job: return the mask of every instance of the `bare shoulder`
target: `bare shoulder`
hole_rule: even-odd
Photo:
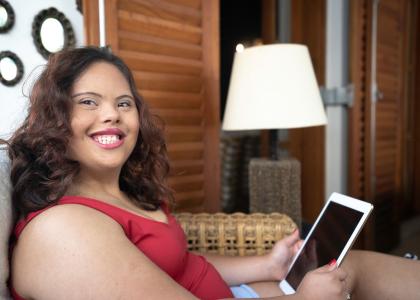
[[[164,299],[158,285],[168,286],[168,291],[179,295],[179,299],[193,299],[189,293],[181,288],[152,262],[134,245],[129,241],[120,225],[112,219],[99,211],[80,205],[67,204],[53,207],[45,211],[28,223],[21,235],[13,253],[12,264],[12,279],[14,288],[23,297],[35,299],[126,299],[141,298],[142,292],[146,292],[150,295],[150,299]]]
[[[69,267],[80,268],[82,264],[86,264],[91,257],[104,241],[106,236],[111,240],[123,235],[123,231],[115,221],[103,214],[88,207],[68,204],[70,205],[59,205],[48,209],[37,216],[27,224],[22,232],[14,249],[12,259],[12,274],[14,287],[23,294],[32,293],[31,289],[43,286],[50,281],[52,276],[59,276],[63,268]]]
[[[123,234],[122,229],[119,224],[108,216],[96,210],[86,206],[75,204],[67,204],[51,207],[40,214],[27,224],[20,237],[18,242],[31,241],[35,241],[40,238],[43,241],[54,240],[56,245],[58,241],[65,243],[65,238],[73,237],[77,239],[81,238],[85,235],[101,232]],[[47,247],[44,243],[36,244],[41,247]]]

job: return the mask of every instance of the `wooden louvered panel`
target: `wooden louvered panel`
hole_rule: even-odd
[[[377,181],[380,180],[380,176],[387,174],[395,180],[395,169],[396,161],[395,156],[396,158],[396,153],[388,152],[383,155],[378,157],[378,158],[375,162],[375,166],[377,170]]]
[[[377,58],[378,64],[378,69],[380,70],[384,69],[385,70],[389,70],[390,68],[394,68],[394,69],[398,66],[398,62],[395,58],[395,55],[390,55],[390,53],[386,53],[386,51],[383,51],[379,56],[379,53]]]
[[[397,90],[398,88],[399,83],[399,79],[396,75],[396,74],[382,72],[377,74],[377,79],[378,83],[380,82],[382,86],[386,86],[389,89],[394,89],[394,93],[396,88]],[[391,95],[388,95],[384,94],[384,98],[386,98],[390,96]],[[395,70],[396,69],[392,70],[395,71]]]
[[[175,195],[178,204],[177,209],[180,210],[184,210],[186,209],[196,211],[196,209],[192,209],[190,208],[195,208],[200,206],[205,200],[205,195],[202,189],[197,191],[185,192],[179,192],[181,193],[176,192]]]
[[[390,102],[387,100],[392,99],[396,99],[394,98],[398,97],[398,91],[394,86],[390,85],[388,86],[383,86],[383,88],[381,91],[383,94],[384,95],[381,102],[378,104],[380,105],[385,109],[396,109],[395,102]],[[385,70],[381,69],[383,70],[378,69],[378,72],[385,72]]]
[[[171,143],[176,141],[181,142],[193,142],[202,141],[203,139],[204,132],[203,128],[195,126],[171,126],[166,129],[165,134],[167,142]]]
[[[378,161],[377,159],[376,164],[378,165],[379,163],[381,172],[389,172],[395,168],[395,161],[391,159],[387,160]],[[379,172],[378,174],[380,174]]]
[[[198,110],[193,110],[183,109],[179,110],[171,109],[152,109],[152,113],[159,115],[165,122],[167,126],[193,126],[200,127],[203,121],[202,117],[202,113]]]
[[[384,128],[391,127],[391,124],[395,124],[398,120],[398,116],[396,114],[389,113],[387,114],[383,114],[379,117],[377,117],[377,124],[376,128],[379,129]],[[391,129],[395,134],[395,127]]]
[[[202,151],[204,148],[204,144],[201,142],[192,142],[190,143],[172,143],[168,145],[168,151],[177,152],[177,151],[181,151],[185,149],[191,151]]]
[[[380,195],[384,194],[384,195],[392,193],[394,189],[392,184],[384,184],[386,185],[381,184],[377,184],[375,188],[376,190],[375,189],[376,196]],[[381,219],[379,218],[375,211],[375,213],[373,216],[374,220],[377,221],[377,219]],[[377,200],[378,198],[376,197],[375,208],[376,208],[378,200]],[[378,233],[375,233],[375,235],[378,235]],[[391,230],[390,234],[392,232]]]
[[[168,182],[171,186],[174,189],[178,192],[181,192],[195,190],[202,190],[204,185],[204,178],[203,174],[196,174],[198,175],[180,176],[174,176],[169,179]]]
[[[385,159],[390,157],[394,157],[397,155],[397,151],[395,148],[395,147],[384,149],[380,149],[380,151],[378,146],[376,147],[378,151],[376,153],[377,160]],[[377,143],[379,143],[382,141],[377,140]],[[393,146],[395,145],[394,143]]]
[[[172,4],[165,1],[141,1],[121,0],[119,3],[119,9],[130,12],[132,12],[146,16],[158,18],[164,20],[179,22],[189,24],[195,26],[201,26],[201,11],[193,8],[187,9],[181,6]]]
[[[201,47],[198,45],[187,44],[173,40],[171,40],[149,36],[140,36],[134,32],[121,31],[119,35],[119,48],[122,50],[128,50],[145,53],[156,54],[199,60],[202,58]]]
[[[391,102],[381,101],[376,105],[380,105],[382,111],[383,110],[391,110],[395,111],[398,109],[395,102]],[[397,96],[397,94],[394,88],[385,86],[384,85],[381,89],[382,92],[389,96],[392,92],[396,94]]]
[[[177,191],[176,196],[180,203],[185,204],[182,202],[188,202],[196,204],[194,205],[198,204],[203,201],[204,197],[204,193],[202,189],[198,189],[200,190],[194,190],[186,192],[178,192]]]
[[[396,139],[397,137],[397,133],[395,131],[391,130],[387,131],[385,130],[381,130],[376,134],[377,138],[381,140],[382,139]]]
[[[389,95],[388,94],[386,99],[384,95],[383,101],[379,102],[377,106],[377,113],[376,115],[379,120],[383,119],[385,120],[389,120],[396,116],[397,116],[398,111],[398,107],[396,107],[395,102],[396,101],[392,100],[396,98]],[[385,106],[381,104],[385,104],[388,99],[390,105]],[[396,91],[393,92],[396,93]]]
[[[375,210],[366,227],[364,234],[365,247],[386,250],[393,246],[398,239],[397,211],[402,179],[401,173],[402,155],[401,147],[402,139],[402,118],[404,103],[404,76],[403,72],[405,49],[405,20],[407,0],[398,1],[388,0],[379,0],[376,39],[376,70],[372,70],[372,41],[376,38],[372,34],[374,1],[364,0],[351,0],[351,7],[351,79],[355,87],[355,98],[354,105],[350,112],[350,142],[351,147],[349,165],[350,170],[349,183],[349,190],[352,195],[361,197],[374,203]],[[371,97],[370,91],[372,82],[371,71],[376,75],[376,81],[381,95],[376,103]]]
[[[219,47],[219,0],[110,0],[105,2],[106,25],[107,29],[106,38],[113,51],[125,61],[133,72],[134,78],[140,93],[151,108],[151,112],[161,117],[165,123],[165,134],[171,165],[169,183],[176,192],[176,198],[181,208],[196,211],[205,210],[210,212],[219,210],[220,197],[219,154]]]
[[[200,9],[202,6],[201,0],[166,0],[166,2],[177,4],[192,8],[196,9]]]
[[[403,76],[404,54],[404,35],[403,27],[405,1],[383,0],[379,2],[378,11],[377,58],[376,78],[379,91],[383,94],[376,104],[375,149],[375,195],[374,202],[381,206],[390,208],[385,214],[378,213],[374,215],[376,224],[375,228],[377,236],[382,232],[387,232],[387,236],[379,239],[376,244],[377,249],[388,250],[398,241],[398,226],[396,222],[399,190],[401,178],[401,172],[400,167],[402,158],[401,147],[401,132],[402,128],[401,117],[404,104],[404,89]]]
[[[170,158],[174,160],[197,159],[202,159],[204,152],[204,144],[201,142],[191,142],[189,143],[172,143],[168,145],[168,151]]]
[[[188,160],[177,160],[171,163],[171,175],[174,176],[187,175],[198,174],[203,173],[204,169],[204,161],[202,160],[190,160],[186,159]]]
[[[204,99],[203,95],[199,94],[191,93],[177,93],[157,91],[142,90],[141,92],[142,96],[146,99],[151,108],[158,107],[163,109],[168,108],[168,109],[175,108],[179,108],[196,109],[201,107],[203,103]]]
[[[172,92],[185,92],[199,93],[202,88],[202,81],[200,77],[195,76],[181,75],[177,74],[157,73],[135,71],[134,76],[135,80],[139,82],[138,87],[140,90],[145,89],[150,90],[154,90]]]
[[[121,30],[155,36],[157,37],[175,40],[198,45],[201,43],[202,33],[201,28],[176,22],[163,20],[158,18],[152,18],[124,11],[119,11],[118,14],[119,19],[118,24]]]
[[[119,54],[124,60],[128,64],[129,64],[133,71],[146,71],[164,73],[176,74],[193,75],[200,76],[202,71],[203,66],[201,62],[192,60],[184,59],[176,57],[171,57],[159,55],[149,54],[145,54],[137,52],[121,51]]]

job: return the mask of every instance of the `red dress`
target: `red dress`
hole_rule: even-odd
[[[58,201],[58,205],[69,204],[77,204],[84,205],[102,212],[110,217],[120,224],[129,240],[141,251],[158,266],[182,286],[200,299],[210,299],[232,298],[233,296],[230,289],[213,266],[202,256],[196,255],[187,251],[187,245],[184,233],[182,229],[175,219],[169,212],[165,204],[162,208],[167,216],[168,224],[145,218],[123,209],[101,201],[89,198],[76,196],[65,196]],[[23,220],[18,223],[15,229],[15,234],[17,239],[25,226],[35,217],[48,208],[31,213]],[[12,297],[17,300],[23,299],[12,288]]]

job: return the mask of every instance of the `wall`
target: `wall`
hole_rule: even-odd
[[[76,0],[46,0],[38,1],[16,0],[8,0],[15,12],[15,23],[12,29],[4,34],[0,34],[0,51],[8,50],[17,54],[22,61],[24,66],[24,77],[18,84],[12,87],[7,87],[0,83],[0,138],[6,138],[10,136],[14,129],[18,127],[26,115],[27,101],[28,88],[33,80],[35,74],[41,70],[46,61],[36,50],[31,34],[33,19],[38,12],[49,7],[54,7],[63,13],[71,23],[76,37],[76,45],[81,45],[84,43],[83,30],[83,16],[76,8]]]
[[[349,80],[348,52],[349,46],[348,38],[349,18],[349,4],[348,0],[327,0],[326,65],[326,88],[333,88],[347,85]],[[347,165],[348,159],[347,154],[348,144],[348,130],[347,109],[343,106],[327,106],[326,111],[328,122],[326,129],[326,200],[332,192],[337,192],[345,194],[347,191],[347,176],[348,170]]]
[[[349,14],[349,0],[327,0],[326,51],[326,70],[325,87],[329,89],[337,87],[346,86],[349,80],[348,71],[348,34],[349,26],[348,22]],[[325,199],[326,201],[333,191],[345,194],[347,190],[347,148],[348,130],[347,109],[343,106],[325,106],[328,122],[326,129],[326,143],[325,168],[326,172],[325,185]],[[289,42],[291,21],[290,0],[279,0],[279,40],[282,42]],[[280,140],[287,140],[287,130],[278,131]]]

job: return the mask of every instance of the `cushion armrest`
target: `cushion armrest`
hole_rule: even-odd
[[[251,214],[237,213],[230,214],[220,213],[211,214],[205,213],[179,213],[175,215],[186,235],[189,250],[204,253],[217,253],[223,255],[237,255],[241,256],[252,255],[260,255],[269,251],[273,246],[275,242],[292,233],[297,227],[290,217],[286,215],[278,213],[272,213],[268,214],[256,213]]]

